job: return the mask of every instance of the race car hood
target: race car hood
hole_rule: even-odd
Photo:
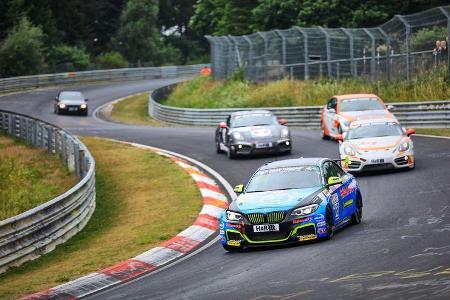
[[[268,139],[277,139],[279,138],[281,134],[281,130],[283,126],[279,125],[265,125],[263,126],[255,126],[243,127],[233,128],[230,132],[230,133],[235,132],[240,132],[244,137],[246,141],[261,139],[259,140]]]
[[[395,117],[389,111],[385,110],[369,110],[365,111],[360,111],[340,112],[342,113],[338,114],[349,121],[363,120],[370,119],[380,119],[391,118],[395,119]]]
[[[348,141],[356,150],[361,151],[375,151],[392,150],[397,147],[400,142],[404,137],[399,136],[385,136],[387,137],[382,137],[366,138],[350,140]]]
[[[313,188],[294,189],[273,191],[261,192],[255,192],[242,194],[234,201],[230,205],[230,210],[239,211],[245,213],[262,212],[266,213],[272,211],[288,210],[303,204],[308,204],[310,200],[322,191],[322,187],[311,187]]]

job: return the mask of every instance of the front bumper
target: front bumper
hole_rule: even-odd
[[[239,222],[232,222],[227,220],[223,214],[220,221],[220,237],[222,245],[246,248],[251,247],[258,247],[266,245],[274,245],[296,243],[314,240],[321,238],[327,237],[326,224],[324,214],[325,210],[322,212],[317,212],[321,210],[320,208],[315,213],[305,217],[293,218],[287,217],[282,222],[278,223],[279,231],[263,232],[254,232],[253,227],[257,224],[253,224],[246,220]],[[264,223],[260,225],[268,225],[268,223]]]
[[[350,162],[347,166],[343,161],[342,164],[344,170],[350,172],[357,172],[374,171],[394,169],[413,168],[414,166],[414,155],[413,151],[400,152],[395,153],[384,151],[375,151],[371,152],[368,152],[363,155],[349,157]],[[341,159],[345,161],[346,155],[341,154]]]
[[[290,152],[292,148],[292,144],[290,139],[283,139],[279,140],[271,141],[266,141],[257,143],[247,142],[244,141],[240,142],[236,141],[230,145],[230,150],[234,152],[235,154],[240,155],[267,154],[265,153],[283,153]]]
[[[58,106],[60,112],[68,113],[72,113],[76,114],[78,113],[83,114],[87,112],[88,108],[88,106],[87,106],[84,108],[83,108],[79,105],[66,105],[66,106],[62,108],[63,107]]]

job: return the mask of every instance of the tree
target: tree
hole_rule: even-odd
[[[0,47],[0,74],[5,77],[12,76],[37,74],[42,72],[44,69],[44,45],[43,40],[44,36],[41,28],[30,23],[26,17],[22,17],[16,26],[13,27]]]
[[[257,3],[253,0],[222,0],[223,4],[220,6],[224,8],[223,14],[218,23],[218,26],[215,31],[215,35],[239,35],[248,34],[252,32],[250,24],[252,23],[252,10],[256,7]]]
[[[289,28],[298,23],[298,17],[299,13],[302,8],[303,0],[259,0],[257,5],[252,11],[253,22],[251,26],[255,31],[266,31],[274,29],[284,29]]]
[[[120,25],[118,33],[118,38],[119,50],[129,62],[141,63],[150,61],[154,64],[160,64],[162,60],[160,49],[161,49],[161,36],[158,30],[157,24],[158,4],[156,0],[129,0],[126,4],[120,18]]]
[[[78,70],[84,70],[91,64],[90,57],[86,52],[84,48],[74,47],[69,46],[65,45],[60,45],[50,49],[49,54],[48,61],[56,72],[60,71],[54,68],[64,64],[63,70],[71,70],[73,71]]]

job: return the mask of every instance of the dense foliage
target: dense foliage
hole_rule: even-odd
[[[251,33],[260,30],[282,29],[294,26],[357,27],[366,27],[378,25],[390,19],[396,14],[408,14],[441,5],[448,4],[448,0],[379,1],[373,0],[360,1],[356,0],[95,0],[72,0],[68,1],[48,0],[31,1],[21,0],[2,0],[0,4],[0,77],[51,72],[122,66],[125,60],[127,66],[144,66],[191,63],[208,61],[209,45],[203,35],[238,35]],[[434,33],[423,32],[415,43],[420,44],[420,40]]]

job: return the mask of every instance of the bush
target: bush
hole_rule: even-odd
[[[41,28],[33,25],[29,22],[27,18],[23,17],[16,26],[13,27],[0,47],[0,73],[3,77],[38,74],[42,72],[44,68],[44,56],[43,33]]]
[[[81,48],[64,45],[60,45],[50,49],[48,60],[51,65],[55,68],[63,66],[65,70],[84,70],[88,68],[91,63],[89,54],[86,53],[85,49]]]
[[[112,52],[108,52],[100,54],[97,58],[97,63],[100,64],[101,68],[105,69],[109,69],[124,68],[128,67],[128,63],[126,59],[123,57],[121,53],[114,51],[110,51]]]
[[[431,50],[435,48],[435,44],[436,40],[445,40],[447,35],[447,30],[446,26],[435,26],[430,28],[424,28],[416,32],[412,37],[411,43],[414,51],[420,51]]]

